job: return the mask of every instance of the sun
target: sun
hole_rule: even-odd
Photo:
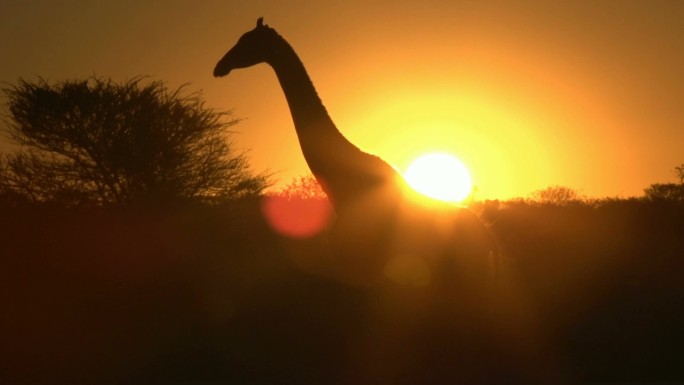
[[[413,161],[404,173],[404,177],[409,185],[418,192],[438,200],[457,203],[462,201],[470,195],[472,191],[472,182],[468,171],[464,164],[454,157],[450,155],[442,153],[431,153],[421,156]]]

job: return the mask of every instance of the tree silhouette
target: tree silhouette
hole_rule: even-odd
[[[33,202],[57,202],[71,204],[129,203],[135,201],[191,199],[213,201],[259,194],[268,184],[266,174],[252,175],[245,155],[232,152],[227,129],[240,121],[226,112],[218,112],[205,107],[199,93],[184,95],[182,87],[170,92],[161,80],[143,84],[140,77],[119,84],[109,80],[92,77],[85,80],[65,81],[51,84],[42,79],[34,83],[20,79],[17,85],[2,89],[8,98],[5,135],[21,148],[17,153],[8,154],[0,158],[0,194]]]
[[[671,201],[684,202],[684,164],[675,167],[674,172],[679,180],[679,183],[658,183],[650,185],[648,188],[644,189],[644,194],[647,200],[654,201]]]
[[[683,163],[678,166],[676,166],[674,170],[675,172],[675,174],[679,180],[679,183],[683,185],[684,185],[684,163]]]
[[[548,204],[561,206],[572,202],[576,202],[582,199],[578,192],[572,188],[561,186],[551,186],[537,191],[536,191],[531,194],[532,199],[544,204]]]

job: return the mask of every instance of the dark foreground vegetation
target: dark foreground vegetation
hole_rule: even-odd
[[[684,279],[684,205],[675,201],[632,200],[610,200],[586,204],[580,202],[565,205],[509,204],[502,208],[491,207],[484,209],[487,220],[492,221],[503,248],[512,259],[515,281],[530,302],[530,309],[535,312],[540,330],[546,337],[550,348],[557,354],[568,373],[576,380],[608,382],[657,381],[684,381],[684,354],[681,349],[684,329]]]
[[[370,366],[391,365],[353,342],[373,338],[368,314],[374,298],[368,290],[335,283],[303,269],[302,259],[319,257],[321,238],[290,239],[276,235],[262,218],[258,197],[212,206],[198,204],[162,210],[122,208],[61,209],[35,206],[3,208],[0,217],[0,308],[0,383],[147,383],[348,384],[362,377],[358,360]],[[528,364],[548,367],[560,382],[684,381],[682,344],[684,333],[684,207],[681,203],[617,200],[591,204],[542,205],[526,203],[486,204],[476,207],[491,224],[503,248],[510,283],[506,290],[517,290],[533,339],[519,342],[538,346],[545,359]],[[404,379],[406,383],[459,383],[458,378],[440,381],[436,378]],[[427,373],[435,373],[440,357],[420,361]]]

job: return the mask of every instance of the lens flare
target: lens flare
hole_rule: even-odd
[[[271,228],[282,235],[299,238],[307,238],[315,235],[323,231],[328,225],[332,217],[332,210],[327,201],[322,199],[287,198],[278,196],[267,196],[263,199],[261,208],[264,215]]]

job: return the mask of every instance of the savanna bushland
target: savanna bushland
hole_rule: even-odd
[[[265,193],[270,177],[252,172],[241,154],[210,141],[221,156],[211,159],[213,170],[239,170],[229,186],[190,179],[181,183],[174,175],[196,176],[187,164],[203,142],[183,153],[166,135],[177,135],[168,121],[158,127],[134,115],[114,133],[96,130],[99,106],[85,119],[97,135],[84,132],[79,143],[69,143],[75,136],[64,122],[56,134],[39,136],[55,140],[66,130],[61,146],[47,147],[37,140],[21,143],[20,152],[3,157],[0,191],[0,257],[1,306],[0,383],[312,383],[348,383],[357,377],[358,357],[367,357],[362,341],[383,326],[369,325],[376,299],[367,288],[350,286],[330,280],[316,268],[316,259],[326,258],[325,228],[296,235],[281,233],[265,215],[265,202],[274,197],[299,205],[325,206],[324,198],[309,179],[296,180],[281,192]],[[472,202],[471,206],[489,225],[501,248],[500,267],[506,290],[515,291],[525,330],[534,330],[522,343],[536,345],[543,356],[536,365],[552,365],[555,378],[569,382],[683,381],[684,291],[684,207],[681,178],[678,183],[646,186],[643,197],[590,200],[565,187],[554,187],[534,193],[530,199]],[[157,114],[181,113],[185,104],[198,117],[213,118],[202,105],[183,98]],[[104,96],[114,84],[96,79],[81,84],[80,93],[99,88]],[[55,121],[59,111],[71,111],[69,117],[84,113],[81,104],[75,113],[63,102],[54,102],[60,109],[42,123]],[[152,109],[157,95],[169,96],[158,82],[147,100]],[[41,97],[50,100],[49,90],[63,92],[53,85],[39,82]],[[4,124],[10,134],[21,123],[10,113]],[[147,89],[137,80],[119,92]],[[101,147],[90,155],[76,144]],[[20,83],[13,91],[29,90],[29,83]],[[77,163],[78,176],[64,171]],[[222,164],[238,158],[238,169]],[[126,113],[115,121],[126,122]]]

